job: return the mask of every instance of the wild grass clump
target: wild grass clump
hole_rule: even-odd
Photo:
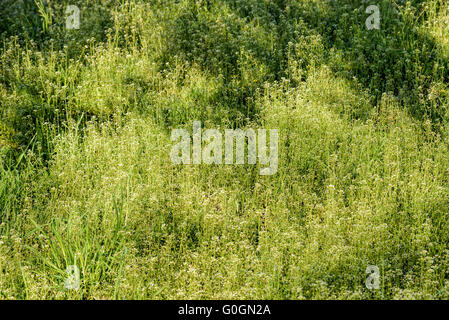
[[[443,0],[407,1],[377,1],[381,14],[380,30],[367,30],[365,9],[372,2],[341,0],[272,1],[264,0],[98,1],[1,1],[0,15],[0,298],[8,299],[449,299],[448,209],[449,204],[448,83],[449,67],[448,8]],[[175,165],[170,162],[171,129],[186,128],[190,133],[193,121],[200,120],[206,129],[259,128],[279,130],[279,163],[276,175],[260,176],[258,165]],[[66,30],[64,12],[67,4],[79,5],[81,12],[80,30]],[[380,271],[380,290],[369,290],[365,285],[367,265],[376,265]],[[68,265],[79,268],[81,281],[79,290],[64,289]]]

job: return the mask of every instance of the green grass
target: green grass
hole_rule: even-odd
[[[400,1],[310,0],[209,0],[151,1],[125,0],[54,1],[8,0],[0,3],[0,299],[449,299],[449,217],[449,8],[443,0]],[[261,176],[257,165],[173,165],[170,160],[171,129],[188,128],[198,119],[207,128],[262,128],[279,130],[279,169],[274,176]],[[67,4],[80,6],[81,29],[66,31],[64,14]],[[365,7],[377,3],[381,12],[381,30],[367,30]],[[80,290],[65,290],[66,268],[75,264],[81,272]],[[379,291],[365,288],[367,265],[377,265],[381,271]]]

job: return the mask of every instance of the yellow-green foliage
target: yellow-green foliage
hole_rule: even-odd
[[[39,10],[33,0],[1,2],[0,29],[1,40],[0,63],[0,298],[8,299],[449,299],[449,226],[449,101],[448,8],[443,0],[409,1],[377,0],[381,13],[381,30],[366,30],[364,1],[289,0],[73,1],[50,2]],[[170,158],[172,128],[189,128],[196,119],[208,128],[256,128],[279,129],[279,169],[274,176],[262,176],[254,165],[173,165]],[[65,30],[64,10],[66,4],[77,4],[82,13],[80,30]],[[64,290],[67,266],[77,265],[81,273],[80,290]],[[368,290],[365,285],[367,265],[377,265],[381,273],[380,290]],[[20,34],[13,33],[10,17],[18,17],[13,24]]]

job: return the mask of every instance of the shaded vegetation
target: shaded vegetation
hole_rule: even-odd
[[[381,13],[381,30],[366,30],[367,1],[345,0],[294,0],[62,1],[0,1],[0,296],[7,299],[40,298],[118,299],[122,298],[195,299],[207,298],[280,299],[443,299],[449,298],[448,252],[449,157],[448,129],[449,115],[449,9],[444,0],[376,0]],[[212,128],[274,128],[280,130],[279,169],[275,176],[262,177],[256,166],[173,166],[170,161],[171,129],[190,127],[195,119]],[[67,266],[75,264],[80,268],[82,284],[79,291],[63,290]],[[381,271],[381,290],[370,291],[365,287],[366,265],[377,265]],[[81,9],[80,30],[66,30],[65,9],[71,3]]]

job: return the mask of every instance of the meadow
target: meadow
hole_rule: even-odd
[[[0,299],[449,299],[449,4],[444,0],[62,0],[0,0]],[[274,175],[259,175],[260,165],[228,165],[222,164],[178,165],[170,161],[172,129],[191,129],[194,121],[200,121],[205,129],[276,129],[279,133],[278,169]],[[66,6],[75,4],[80,10],[80,29],[67,29]],[[366,7],[376,4],[380,12],[380,29],[368,29]],[[79,289],[66,288],[67,268],[76,265],[80,274]],[[378,267],[378,289],[367,286],[368,266]]]

